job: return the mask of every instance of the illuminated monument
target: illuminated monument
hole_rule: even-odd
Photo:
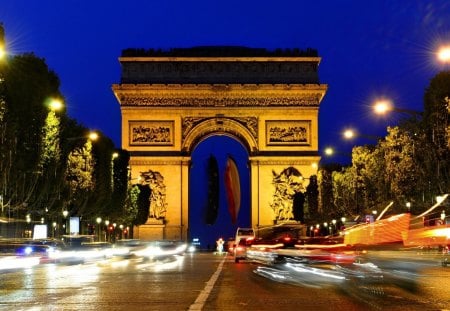
[[[190,165],[192,152],[205,139],[217,135],[230,137],[242,144],[248,153],[248,168],[250,191],[248,202],[251,226],[258,227],[273,225],[274,221],[282,221],[296,218],[293,202],[296,194],[302,195],[309,180],[301,177],[315,176],[320,158],[318,151],[318,113],[320,104],[327,90],[327,85],[320,84],[318,74],[320,59],[315,50],[273,50],[239,47],[196,47],[167,50],[124,50],[119,60],[122,68],[121,83],[112,85],[113,91],[121,107],[122,123],[122,147],[130,152],[131,178],[148,184],[151,190],[149,219],[146,224],[135,229],[135,236],[144,239],[187,239],[189,223]]]

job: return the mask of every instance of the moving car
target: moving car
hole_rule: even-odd
[[[241,238],[238,243],[234,247],[234,251],[233,249],[234,255],[234,260],[237,264],[241,259],[244,259],[244,261],[247,257],[247,248],[251,246],[254,239],[253,237],[249,237],[247,238]]]

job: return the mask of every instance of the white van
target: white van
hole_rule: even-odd
[[[251,228],[238,228],[236,232],[235,241],[233,250],[234,258],[235,262],[238,263],[240,259],[246,259],[246,250],[252,243],[255,236],[254,230]]]
[[[255,233],[253,228],[242,228],[238,227],[236,232],[235,239],[235,244],[237,245],[242,238],[253,238],[255,237]]]

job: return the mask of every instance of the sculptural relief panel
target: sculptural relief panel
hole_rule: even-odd
[[[129,121],[129,146],[172,146],[174,143],[174,121]]]
[[[266,143],[269,147],[269,145],[311,145],[311,121],[301,120],[295,121],[297,120],[291,121],[274,120],[272,121],[266,121]]]

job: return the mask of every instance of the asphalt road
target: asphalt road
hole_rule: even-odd
[[[27,269],[11,271],[2,271],[0,275],[0,310],[109,310],[171,310],[314,310],[441,310],[450,309],[450,267],[429,266],[413,279],[415,286],[406,285],[387,279],[375,284],[352,280],[332,285],[291,284],[273,280],[255,273],[259,265],[245,261],[235,264],[232,257],[210,253],[195,253],[154,262],[144,261],[140,258],[118,260],[112,259],[81,264],[67,265],[46,264]]]

